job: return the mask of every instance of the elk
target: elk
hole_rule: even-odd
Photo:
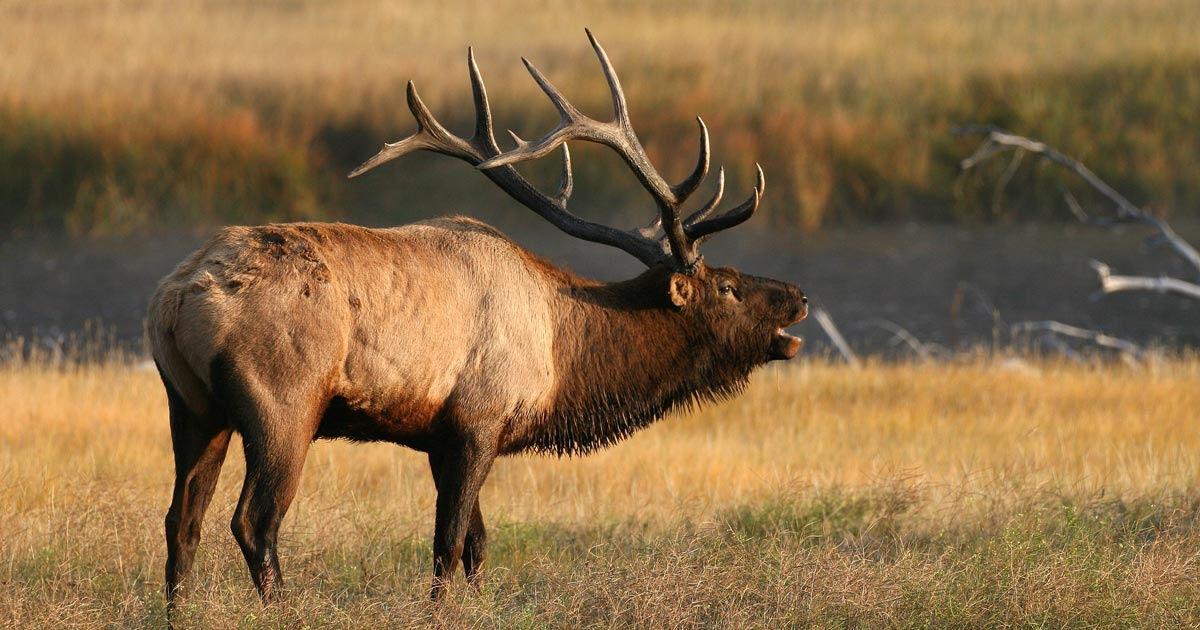
[[[524,64],[560,114],[561,122],[541,139],[502,153],[496,142],[483,80],[469,50],[468,64],[476,111],[475,133],[469,140],[452,134],[432,116],[410,81],[406,98],[417,123],[416,133],[386,147],[350,174],[351,178],[417,149],[452,155],[475,166],[509,195],[572,237],[616,247],[643,262],[648,269],[630,280],[608,283],[586,279],[537,257],[488,225],[468,218],[443,218],[382,230],[342,224],[304,223],[224,228],[162,281],[148,307],[148,337],[168,398],[176,480],[166,520],[166,589],[169,607],[190,570],[201,527],[233,431],[242,435],[247,473],[231,526],[263,602],[279,597],[283,583],[276,547],[279,526],[294,496],[310,443],[320,438],[394,442],[427,454],[437,493],[431,597],[442,596],[461,559],[469,583],[478,583],[487,540],[477,495],[496,457],[527,452],[580,454],[612,444],[676,409],[732,396],[742,391],[752,370],[768,361],[793,359],[803,342],[784,330],[807,316],[807,297],[794,285],[707,265],[697,249],[708,237],[747,221],[758,209],[765,182],[760,167],[754,192],[738,206],[714,216],[725,189],[721,173],[713,197],[684,219],[680,210],[708,173],[710,155],[708,132],[701,120],[699,161],[684,182],[670,186],[652,166],[630,123],[625,97],[607,54],[587,32],[611,92],[615,118],[603,123],[583,115],[527,60]],[[659,217],[646,228],[625,230],[586,221],[566,209],[573,183],[567,141],[597,142],[618,152],[656,203]],[[534,188],[512,165],[548,154],[562,147],[562,184],[553,196]]]

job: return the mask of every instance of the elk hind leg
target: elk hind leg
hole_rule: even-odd
[[[303,393],[313,390],[309,383],[294,383],[292,391],[266,386],[262,378],[252,373],[243,373],[228,361],[220,360],[213,363],[213,389],[223,402],[230,423],[242,436],[246,465],[245,478],[238,503],[231,522],[231,530],[238,543],[258,592],[265,604],[281,596],[283,580],[277,552],[277,538],[280,525],[295,495],[308,449],[314,437],[321,412],[312,405],[284,402],[311,399]]]
[[[240,547],[255,585],[264,604],[279,599],[284,585],[277,551],[277,538],[281,523],[295,495],[312,435],[295,435],[282,439],[274,434],[269,442],[262,435],[244,435],[246,466],[246,477],[239,502],[230,527]]]
[[[172,500],[165,519],[167,554],[165,573],[165,585],[168,607],[172,606],[184,580],[190,572],[195,552],[199,542],[204,515],[211,500],[227,450],[231,431],[223,422],[192,414],[169,382],[164,377],[164,383],[167,391],[176,474]]]

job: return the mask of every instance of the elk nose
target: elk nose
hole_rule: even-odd
[[[794,286],[790,286],[788,287],[790,295],[793,299],[797,299],[802,304],[807,304],[808,302],[807,296],[798,288]]]
[[[797,322],[802,320],[807,317],[808,311],[808,297],[798,288],[793,286],[789,286],[788,291],[792,306],[791,319]]]

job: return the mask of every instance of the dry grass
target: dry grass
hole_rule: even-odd
[[[398,3],[379,0],[179,1],[0,0],[0,198],[24,222],[61,223],[77,233],[136,230],[160,220],[211,221],[339,215],[338,206],[357,205],[340,180],[346,166],[410,126],[401,95],[405,80],[415,78],[434,110],[460,122],[470,115],[462,49],[474,43],[503,122],[529,133],[545,127],[550,111],[516,59],[529,54],[577,101],[603,112],[605,89],[580,31],[588,24],[601,36],[621,69],[650,152],[672,172],[681,172],[691,163],[693,114],[702,114],[716,132],[719,157],[747,185],[753,159],[762,160],[771,179],[774,214],[813,227],[834,217],[984,217],[991,211],[953,196],[955,145],[946,137],[949,124],[977,120],[995,122],[1041,137],[1083,158],[1137,197],[1183,208],[1200,199],[1193,175],[1200,167],[1200,147],[1193,132],[1200,97],[1200,6],[1190,0],[1024,0],[1009,2],[982,0],[671,2],[505,0],[501,2]],[[600,187],[620,168],[612,161],[584,168],[581,181]],[[411,164],[407,167],[443,186],[463,175]],[[439,199],[437,187],[417,193],[431,205]]]
[[[745,396],[719,407],[666,420],[613,449],[576,461],[517,457],[498,463],[483,497],[492,542],[491,569],[481,594],[461,588],[440,608],[425,603],[434,495],[423,458],[399,447],[321,442],[311,452],[299,497],[284,524],[282,557],[292,596],[279,607],[260,608],[228,529],[243,462],[233,448],[209,517],[183,624],[198,627],[338,626],[383,627],[440,622],[453,626],[954,626],[1154,626],[1200,624],[1200,493],[1200,434],[1195,429],[1200,363],[1193,358],[1130,368],[1044,364],[1014,368],[983,362],[930,366],[873,364],[860,371],[814,362],[760,373]],[[116,365],[60,369],[17,364],[0,370],[0,399],[6,402],[0,446],[0,625],[53,627],[161,624],[162,519],[172,470],[163,395],[154,372]]]

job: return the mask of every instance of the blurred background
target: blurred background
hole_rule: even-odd
[[[622,251],[572,240],[512,201],[466,163],[433,154],[412,154],[348,182],[350,169],[415,128],[404,94],[411,78],[436,117],[461,134],[474,123],[465,52],[473,45],[501,131],[536,139],[556,122],[555,112],[519,62],[526,55],[586,114],[606,118],[612,103],[583,28],[592,28],[621,74],[636,130],[665,178],[679,182],[695,163],[697,114],[712,132],[713,166],[727,169],[726,208],[749,195],[758,161],[767,175],[765,200],[754,219],[705,243],[706,261],[798,283],[820,309],[794,330],[809,340],[800,360],[758,372],[743,396],[659,423],[618,447],[580,459],[504,458],[493,469],[480,500],[492,543],[484,586],[428,606],[430,543],[436,500],[427,457],[407,449],[330,440],[312,449],[279,542],[289,589],[284,606],[261,607],[228,529],[245,470],[236,435],[210,510],[190,598],[172,619],[181,627],[559,627],[732,628],[853,627],[1200,627],[1200,299],[1140,290],[1105,294],[1093,258],[1120,274],[1200,283],[1200,270],[1144,221],[1091,225],[1114,218],[1114,203],[1074,173],[1024,151],[1006,151],[963,171],[985,137],[954,135],[956,125],[989,124],[1044,142],[1080,160],[1145,214],[1200,247],[1200,3],[1196,0],[489,0],[0,0],[0,604],[0,628],[164,627],[162,519],[174,470],[164,390],[142,347],[142,320],[155,283],[222,225],[310,219],[387,226],[461,212],[496,225],[532,251],[593,278],[629,279],[642,265]],[[625,228],[647,224],[656,208],[612,150],[574,142],[575,213]],[[556,157],[521,166],[547,190],[558,183]],[[846,339],[839,350],[818,313]]]
[[[467,165],[438,155],[412,155],[350,182],[344,175],[381,146],[414,130],[403,92],[411,78],[438,119],[465,133],[473,118],[465,61],[466,46],[473,45],[501,128],[534,138],[553,124],[556,115],[518,60],[527,55],[585,112],[604,118],[610,109],[607,89],[582,29],[589,26],[607,49],[624,82],[635,125],[654,162],[670,180],[682,178],[696,158],[695,115],[702,115],[713,135],[714,162],[729,174],[728,200],[748,194],[757,160],[768,175],[764,206],[751,223],[713,240],[707,260],[797,282],[829,313],[858,352],[915,353],[897,329],[932,347],[950,348],[1011,342],[1013,322],[1051,319],[1171,348],[1200,344],[1200,301],[1135,292],[1093,298],[1099,285],[1088,259],[1100,259],[1122,273],[1191,277],[1178,256],[1142,244],[1152,232],[1135,224],[1106,230],[1081,224],[1067,211],[1062,186],[1100,215],[1107,203],[1070,174],[1045,164],[997,159],[965,174],[958,165],[981,140],[953,136],[954,125],[987,122],[1046,142],[1081,160],[1134,203],[1169,221],[1184,238],[1200,243],[1200,5],[1192,0],[1013,0],[638,2],[622,0],[405,3],[365,0],[177,0],[173,2],[78,0],[0,1],[0,333],[55,340],[90,326],[131,347],[139,343],[145,305],[156,281],[221,224],[294,220],[333,220],[388,226],[457,212],[492,222],[534,251],[587,275],[616,280],[637,272],[640,264],[620,252],[571,240],[516,205]],[[628,228],[648,221],[654,208],[622,163],[607,149],[575,145],[576,212]],[[527,167],[535,179],[553,187],[557,163]],[[811,320],[800,326],[818,353],[828,337]]]

